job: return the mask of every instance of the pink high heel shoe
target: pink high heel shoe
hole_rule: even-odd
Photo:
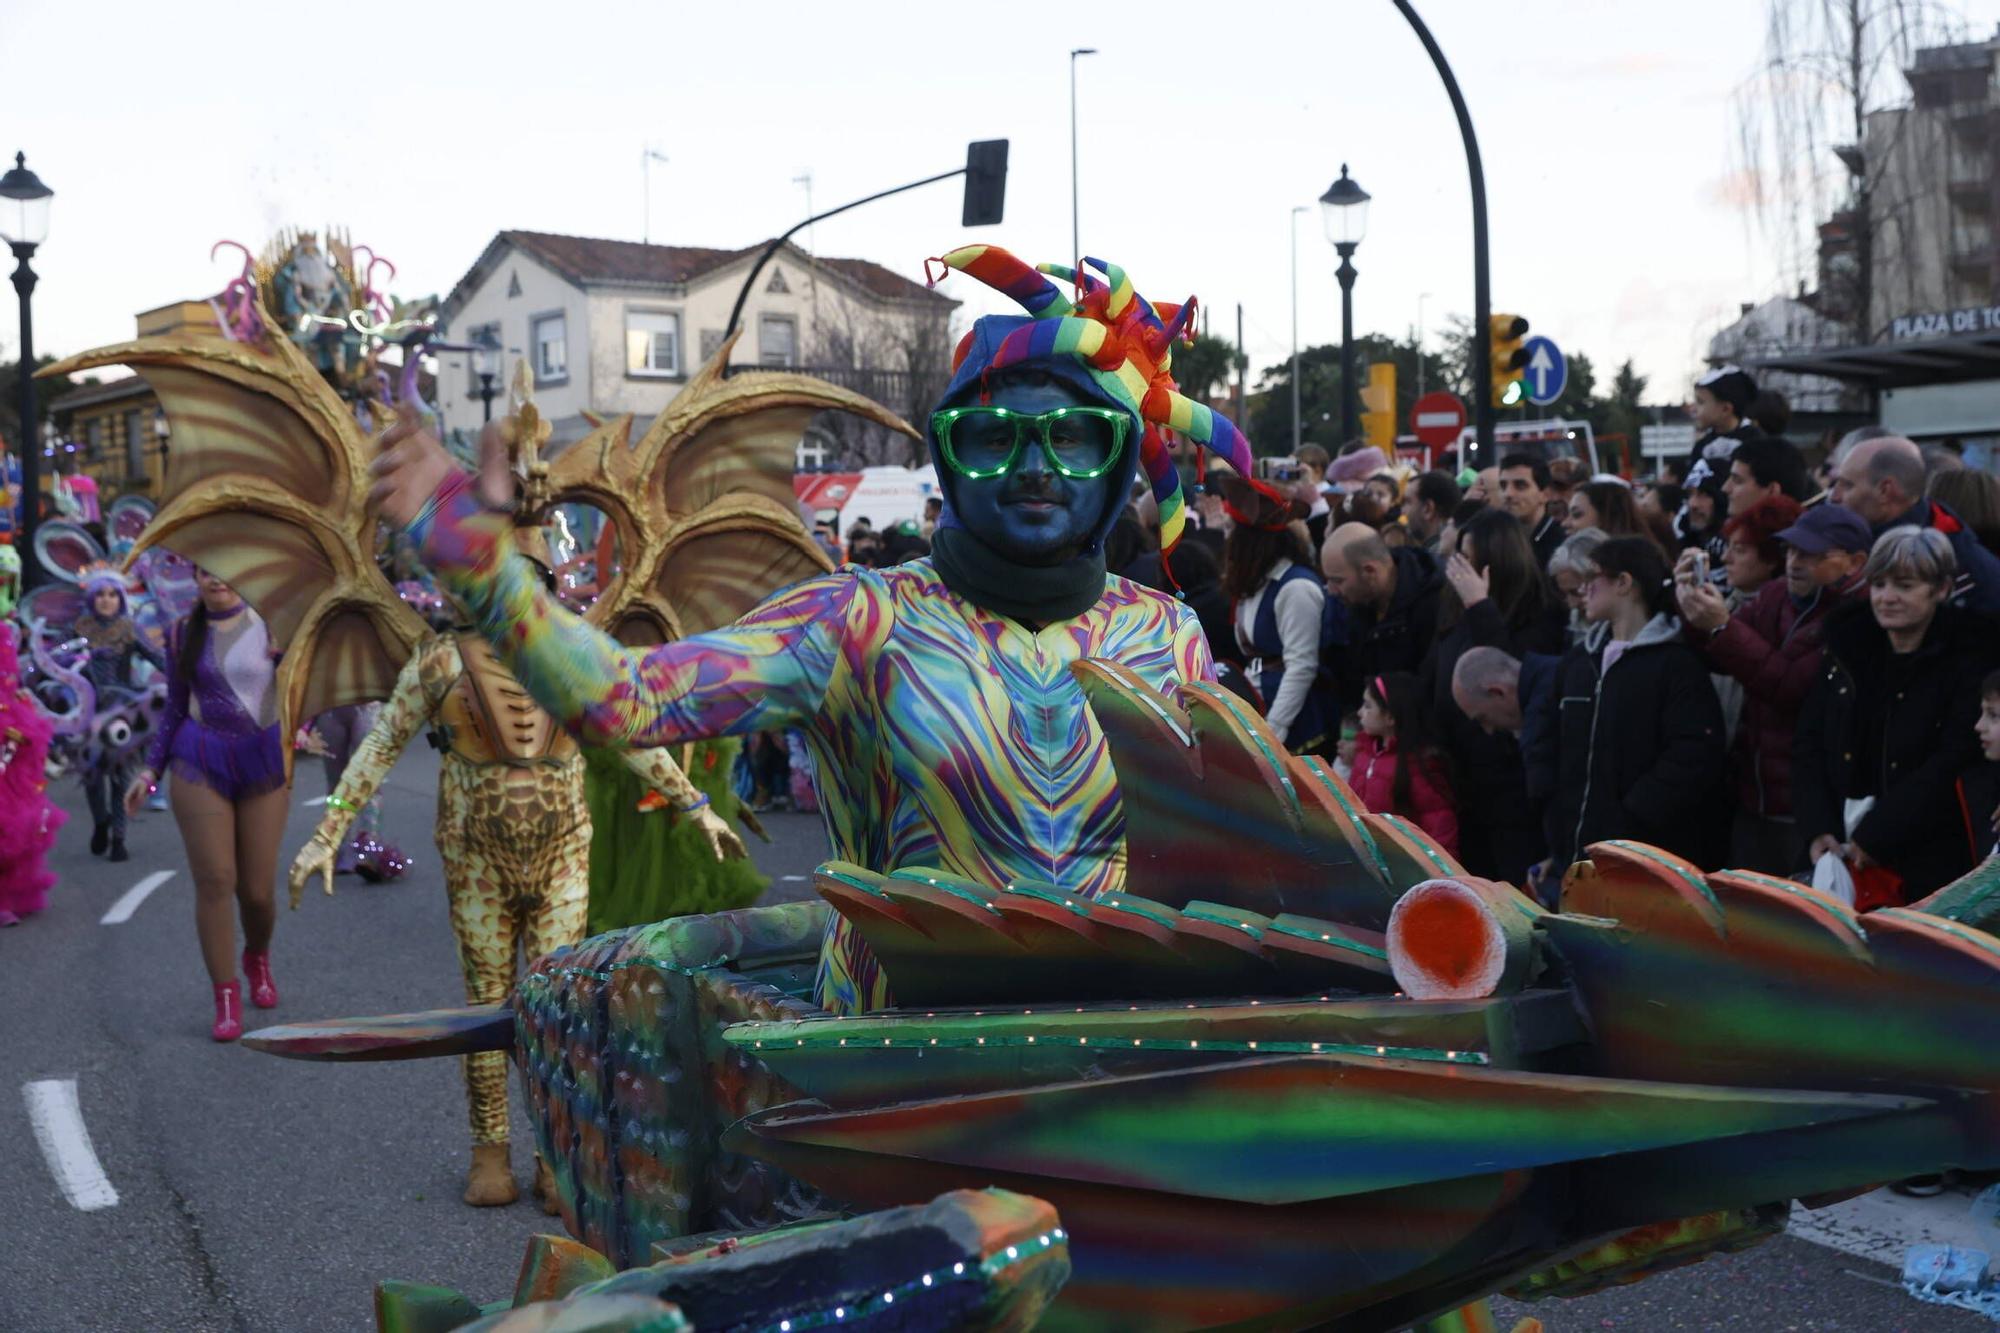
[[[268,951],[262,952],[253,952],[246,950],[242,956],[242,966],[249,985],[250,998],[253,1004],[260,1008],[267,1009],[275,1007],[280,1001],[271,971]]]
[[[232,981],[214,986],[215,1014],[212,1036],[215,1041],[222,1042],[234,1041],[242,1035],[241,1003],[239,981]]]

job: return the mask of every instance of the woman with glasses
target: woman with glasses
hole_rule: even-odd
[[[1721,803],[1725,755],[1722,713],[1706,665],[1682,637],[1665,558],[1647,538],[1623,537],[1604,541],[1591,555],[1596,569],[1581,585],[1586,634],[1561,660],[1552,699],[1557,750],[1557,783],[1544,821],[1553,859],[1546,872],[1559,875],[1593,843],[1618,837],[1648,843],[1685,857],[1704,869],[1715,868],[1727,844],[1727,814]]]

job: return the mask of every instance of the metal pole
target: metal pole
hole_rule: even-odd
[[[1431,293],[1423,292],[1419,297],[1416,343],[1416,396],[1420,398],[1424,393],[1424,376],[1425,372],[1423,350],[1424,322],[1424,306]]]
[[[1301,400],[1298,326],[1298,284],[1296,219],[1300,213],[1310,211],[1304,206],[1293,206],[1290,219],[1292,303],[1291,394],[1293,456],[1297,455],[1302,443]]]
[[[1236,306],[1236,339],[1235,360],[1236,382],[1233,398],[1233,417],[1238,424],[1245,419],[1245,378],[1247,371],[1247,358],[1244,352],[1243,307],[1239,301]]]
[[[1080,242],[1077,97],[1076,92],[1076,62],[1079,55],[1096,54],[1095,48],[1077,48],[1070,51],[1070,100],[1072,143],[1072,262],[1080,262],[1082,257]]]
[[[18,261],[11,280],[19,298],[20,339],[18,373],[19,446],[21,450],[22,498],[21,548],[19,554],[22,564],[21,588],[24,592],[38,585],[40,569],[34,541],[39,517],[41,477],[41,450],[34,385],[35,362],[30,297],[38,279],[29,262],[37,246],[26,243],[12,243],[11,248]]]
[[[1358,242],[1340,242],[1335,246],[1342,260],[1336,274],[1342,291],[1341,398],[1342,447],[1356,438],[1358,426],[1358,401],[1355,378],[1352,309],[1352,288],[1358,273],[1351,261]]]
[[[1471,354],[1476,440],[1476,452],[1473,460],[1461,460],[1461,465],[1483,466],[1493,450],[1494,414],[1492,399],[1490,323],[1491,305],[1486,194],[1480,152],[1468,109],[1452,71],[1442,51],[1409,0],[1393,0],[1422,42],[1445,86],[1459,125],[1467,160],[1473,215],[1475,305]]]

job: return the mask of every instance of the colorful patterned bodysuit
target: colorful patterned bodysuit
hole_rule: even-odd
[[[442,742],[435,837],[443,861],[450,912],[469,1004],[503,1001],[515,978],[517,941],[528,959],[583,939],[588,903],[591,826],[584,794],[582,752],[505,672],[482,639],[445,633],[422,640],[400,675],[395,691],[348,765],[313,839],[327,849],[340,847],[357,810],[369,802],[418,728],[429,723]],[[475,1143],[505,1143],[508,1137],[505,1053],[487,1052],[465,1057],[469,1113]],[[626,763],[676,809],[694,805],[702,795],[663,749],[623,750]]]
[[[589,745],[650,746],[792,726],[802,727],[816,762],[821,806],[835,856],[884,872],[907,866],[937,868],[993,884],[1033,878],[1091,897],[1117,886],[1123,877],[1123,816],[1109,750],[1069,666],[1086,656],[1118,661],[1156,690],[1214,676],[1196,615],[1167,596],[1116,577],[1089,611],[1036,632],[1020,622],[983,611],[947,590],[927,558],[883,570],[845,569],[781,591],[732,626],[644,651],[628,650],[569,614],[544,593],[531,565],[508,552],[506,518],[483,512],[462,479],[452,479],[416,530],[424,554],[536,698]],[[835,1012],[866,1010],[888,1003],[887,982],[864,944],[836,917],[821,953],[817,988],[820,1005]]]

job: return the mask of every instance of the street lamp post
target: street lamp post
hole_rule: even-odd
[[[1290,216],[1291,232],[1292,329],[1291,366],[1292,452],[1295,458],[1302,444],[1301,401],[1298,326],[1298,279],[1296,223],[1299,215],[1310,211],[1309,206],[1300,205],[1292,207]]]
[[[1327,235],[1342,259],[1336,275],[1342,289],[1341,422],[1343,445],[1357,437],[1358,425],[1358,388],[1355,378],[1352,313],[1352,289],[1357,273],[1351,258],[1365,234],[1370,195],[1349,177],[1347,164],[1342,164],[1340,176],[1319,199]]]
[[[1072,239],[1071,262],[1080,262],[1082,255],[1080,244],[1080,220],[1078,196],[1078,139],[1076,85],[1076,62],[1078,57],[1097,53],[1096,48],[1075,48],[1070,51],[1070,100],[1072,139]]]
[[[0,235],[9,245],[18,262],[11,278],[20,303],[20,328],[18,405],[22,483],[22,515],[21,534],[22,588],[24,592],[38,584],[39,566],[34,543],[40,498],[40,470],[41,452],[33,379],[35,368],[32,331],[31,295],[38,279],[29,262],[47,233],[49,202],[54,192],[25,166],[25,154],[17,151],[15,167],[0,177]]]
[[[482,423],[491,422],[491,404],[497,393],[495,385],[499,349],[487,333],[473,346],[470,354],[472,370],[480,385],[477,394],[482,403]]]

